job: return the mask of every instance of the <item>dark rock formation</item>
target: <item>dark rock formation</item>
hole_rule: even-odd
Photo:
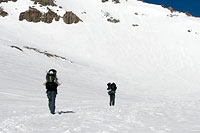
[[[35,2],[33,3],[36,4],[38,3],[44,6],[50,5],[51,6],[56,6],[56,4],[52,1],[54,0],[30,0]]]
[[[133,28],[134,27],[140,26],[137,24],[132,24]]]
[[[116,4],[121,2],[118,0],[113,0],[111,1],[115,3]]]
[[[21,21],[25,19],[26,20],[29,22],[39,22],[41,21],[47,23],[52,23],[53,19],[55,19],[55,21],[59,21],[60,17],[61,16],[59,16],[54,12],[50,9],[48,8],[47,7],[48,11],[48,12],[43,14],[38,10],[34,8],[30,7],[29,6],[29,10],[21,13],[19,17],[20,22]]]
[[[167,9],[171,11],[171,13],[176,12],[180,12],[175,10],[171,7],[167,7]],[[188,12],[186,10],[185,14],[188,16],[193,16]],[[177,16],[179,15],[170,15],[170,17]],[[160,5],[164,8],[166,7],[164,5]]]
[[[83,22],[82,21],[78,16],[77,17],[75,13],[74,15],[74,13],[70,11],[71,12],[66,12],[63,17],[63,21],[67,24],[78,23],[79,21]]]
[[[115,19],[111,17],[112,18],[108,18],[107,21],[114,23],[119,23],[121,21],[117,19]]]
[[[0,4],[2,2],[6,2],[11,1],[16,2],[18,0],[0,0]]]
[[[170,14],[166,16],[173,17],[178,17],[178,15],[176,14]]]
[[[161,7],[165,8],[165,5],[161,5]]]
[[[57,15],[58,14],[52,11],[52,10],[47,7],[48,11],[47,13],[43,13],[36,9],[32,7],[29,7],[29,10],[28,10],[24,12],[20,13],[19,19],[20,21],[25,20],[27,20],[29,22],[39,22],[41,21],[47,23],[52,23],[53,19],[55,19],[55,21],[59,21],[61,17],[62,16]],[[64,22],[67,24],[77,23],[82,20],[72,12],[66,12],[63,17],[62,17]]]
[[[115,3],[116,4],[121,2],[118,0],[113,0],[111,1]],[[101,0],[103,3],[106,2],[110,1],[108,0]]]
[[[30,50],[32,50],[36,52],[44,55],[50,58],[53,57],[51,58],[55,58],[65,60],[71,62],[69,63],[73,63],[73,62],[65,58],[65,57],[54,54],[50,53],[46,51],[42,51],[36,48],[31,47],[27,46],[23,46],[23,48]]]
[[[171,13],[175,12],[177,10],[175,10],[171,7],[165,7],[165,5],[161,5],[161,7],[166,8],[169,10],[170,10]]]
[[[13,45],[14,46],[9,46],[12,48],[14,48],[22,52],[24,51],[22,49],[18,47]]]
[[[184,13],[188,16],[192,16],[189,12],[186,12]]]
[[[136,11],[135,15],[139,15]]]
[[[8,15],[8,13],[3,10],[4,9],[0,7],[0,16],[4,17]]]
[[[102,2],[107,2],[109,0],[102,0]]]
[[[61,17],[56,14],[58,13],[53,12],[51,9],[47,8],[48,10],[48,12],[42,15],[41,21],[45,22],[46,23],[52,23],[53,19],[55,19],[55,21],[59,21],[60,18]]]
[[[171,7],[166,8],[171,11],[172,14],[175,10]]]
[[[24,12],[20,13],[19,20],[21,21],[25,19],[26,20],[29,22],[40,22],[42,14],[40,11],[34,8],[29,7],[29,10]]]

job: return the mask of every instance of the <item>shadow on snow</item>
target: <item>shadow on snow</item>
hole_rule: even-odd
[[[71,113],[76,113],[73,111],[59,111],[58,114],[62,114]]]

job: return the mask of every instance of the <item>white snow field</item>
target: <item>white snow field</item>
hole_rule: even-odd
[[[6,17],[0,17],[0,80],[1,84],[0,91],[0,133],[200,133],[200,127],[200,42],[200,18],[188,17],[183,13],[175,12],[171,13],[169,10],[157,5],[153,5],[134,0],[121,0],[119,4],[114,4],[111,0],[107,2],[103,3],[99,0],[56,0],[56,4],[63,7],[62,9],[57,7],[48,7],[62,15],[67,11],[72,11],[83,20],[83,22],[67,25],[62,20],[48,24],[42,22],[36,23],[18,20],[20,12],[26,11],[34,2],[27,0],[17,0],[17,2],[0,3],[1,7],[10,14]],[[58,77],[62,84],[58,89],[58,94],[56,100],[56,115],[50,115],[47,104],[46,89],[42,84],[45,80],[46,71],[51,68],[55,68],[58,72]],[[107,93],[106,86],[107,82],[115,82],[118,88],[116,95],[116,106],[109,107],[109,97]],[[27,49],[26,47],[36,48],[41,51],[46,51],[66,58],[66,60],[54,57],[50,58],[33,50]],[[119,23],[111,23],[106,20],[111,17],[121,20]],[[46,11],[46,6],[41,7],[38,3],[35,7],[39,10]]]

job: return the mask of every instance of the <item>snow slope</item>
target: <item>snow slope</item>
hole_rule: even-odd
[[[24,21],[18,21],[19,13],[27,10],[29,6],[33,5],[33,2],[25,0],[19,0],[15,2],[1,3],[0,5],[9,13],[8,17],[0,18],[0,79],[1,83],[0,92],[1,95],[0,100],[0,132],[5,133],[56,133],[92,133],[96,132],[101,133],[123,133],[127,132],[146,133],[162,133],[166,132],[173,133],[181,132],[184,133],[199,132],[200,128],[199,124],[200,120],[200,103],[199,99],[200,89],[200,84],[198,81],[200,78],[199,44],[200,38],[200,28],[199,18],[189,17],[182,13],[171,13],[170,11],[159,6],[144,3],[134,0],[121,0],[121,4],[115,4],[111,1],[104,3],[100,1],[88,0],[57,0],[56,3],[64,8],[52,7],[48,7],[62,15],[67,11],[73,11],[84,21],[77,24],[67,25],[61,21],[50,24],[41,23],[31,23]],[[62,86],[59,87],[56,104],[57,115],[50,115],[47,106],[47,99],[44,86],[42,86],[46,71],[51,68],[58,69],[58,77],[62,82]],[[108,106],[109,98],[106,91],[106,86],[107,82],[116,82],[118,88],[116,96],[116,106],[112,107]],[[42,51],[46,51],[66,58],[67,60],[56,58],[50,58],[33,50],[26,49],[25,46],[36,48]],[[106,20],[111,17],[121,20],[119,23],[111,23]],[[46,11],[46,7],[41,7],[36,4],[36,8],[42,11]],[[16,48],[12,48],[9,46],[15,46],[23,50],[23,52]],[[170,14],[178,16],[169,17]]]

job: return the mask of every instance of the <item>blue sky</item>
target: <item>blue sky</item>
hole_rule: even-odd
[[[150,3],[154,4],[165,5],[165,7],[169,7],[170,6],[174,8],[175,10],[179,11],[184,12],[188,11],[191,15],[198,17],[200,17],[200,0],[144,0],[144,2]]]

